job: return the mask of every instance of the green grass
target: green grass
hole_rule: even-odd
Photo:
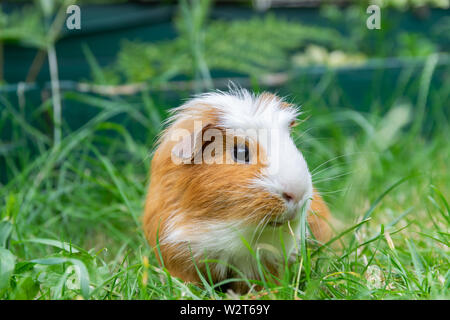
[[[35,121],[51,109],[48,103],[36,108],[33,114],[25,116],[5,99],[1,99],[0,128],[8,131],[10,144],[1,142],[0,152],[8,182],[0,187],[0,299],[223,299],[236,298],[235,294],[219,292],[205,280],[205,287],[182,283],[159,266],[143,235],[140,220],[149,169],[151,146],[165,113],[147,93],[137,103],[99,98],[68,92],[65,99],[81,102],[97,108],[98,114],[75,132],[64,126],[64,139],[59,147],[52,147],[44,125]],[[315,184],[327,200],[336,219],[336,237],[326,246],[319,249],[303,239],[304,244],[296,261],[288,268],[278,284],[266,281],[262,292],[252,292],[243,298],[266,299],[449,299],[450,280],[448,247],[450,219],[448,196],[450,190],[448,105],[450,84],[448,80],[438,88],[429,87],[428,69],[416,80],[419,87],[417,101],[398,102],[406,90],[397,90],[387,113],[379,111],[376,100],[370,113],[362,113],[346,107],[342,91],[336,89],[332,80],[322,89],[321,96],[336,96],[335,103],[328,103],[313,90],[304,95],[303,106],[307,120],[298,127],[295,137],[310,166]],[[115,119],[126,119],[149,134],[145,139],[139,139]],[[425,130],[424,123],[432,123],[432,130]]]

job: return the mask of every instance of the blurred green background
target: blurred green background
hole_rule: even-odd
[[[334,226],[338,231],[371,216],[375,217],[352,234],[341,253],[330,252],[313,261],[307,278],[299,280],[296,292],[287,283],[296,277],[288,274],[284,287],[272,299],[313,298],[335,299],[370,298],[447,298],[450,283],[448,248],[449,217],[447,196],[450,189],[449,159],[450,23],[449,0],[325,1],[104,1],[37,0],[33,1],[2,1],[0,5],[0,213],[0,297],[7,299],[70,299],[79,297],[99,299],[166,298],[227,298],[215,292],[174,282],[157,266],[140,228],[140,218],[154,141],[170,108],[178,106],[195,93],[227,88],[230,80],[255,92],[272,91],[303,107],[302,122],[294,136],[310,167],[314,182],[341,223]],[[66,29],[66,8],[73,3],[81,7],[81,30]],[[368,4],[378,4],[381,9],[381,30],[370,30],[366,26]],[[384,287],[374,287],[368,271],[378,267]]]

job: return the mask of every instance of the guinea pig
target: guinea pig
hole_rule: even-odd
[[[173,111],[166,128],[159,137],[151,164],[150,183],[147,194],[143,217],[143,225],[146,236],[159,261],[171,274],[187,282],[201,284],[200,274],[216,283],[232,278],[261,279],[254,252],[259,248],[259,258],[262,265],[276,278],[283,268],[282,252],[290,254],[296,250],[300,234],[300,222],[301,210],[307,210],[309,229],[317,241],[323,243],[330,238],[330,212],[323,200],[313,187],[311,175],[303,156],[294,143],[291,131],[299,114],[297,107],[270,93],[255,95],[244,89],[231,88],[228,92],[219,91],[198,95]],[[247,292],[249,288],[244,281],[231,282],[231,288],[237,292]]]

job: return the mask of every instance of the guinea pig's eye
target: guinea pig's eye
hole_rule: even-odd
[[[243,144],[234,145],[232,152],[234,162],[246,163],[249,163],[250,161],[250,154],[248,146],[244,144]]]

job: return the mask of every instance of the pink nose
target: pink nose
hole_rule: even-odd
[[[291,190],[282,192],[281,195],[286,202],[289,203],[297,203],[300,201],[301,201],[305,194],[305,191],[301,190],[297,190],[295,191],[291,188],[289,189]]]
[[[296,201],[296,198],[294,194],[292,193],[287,192],[283,192],[282,195],[282,196],[287,202],[291,202]]]

